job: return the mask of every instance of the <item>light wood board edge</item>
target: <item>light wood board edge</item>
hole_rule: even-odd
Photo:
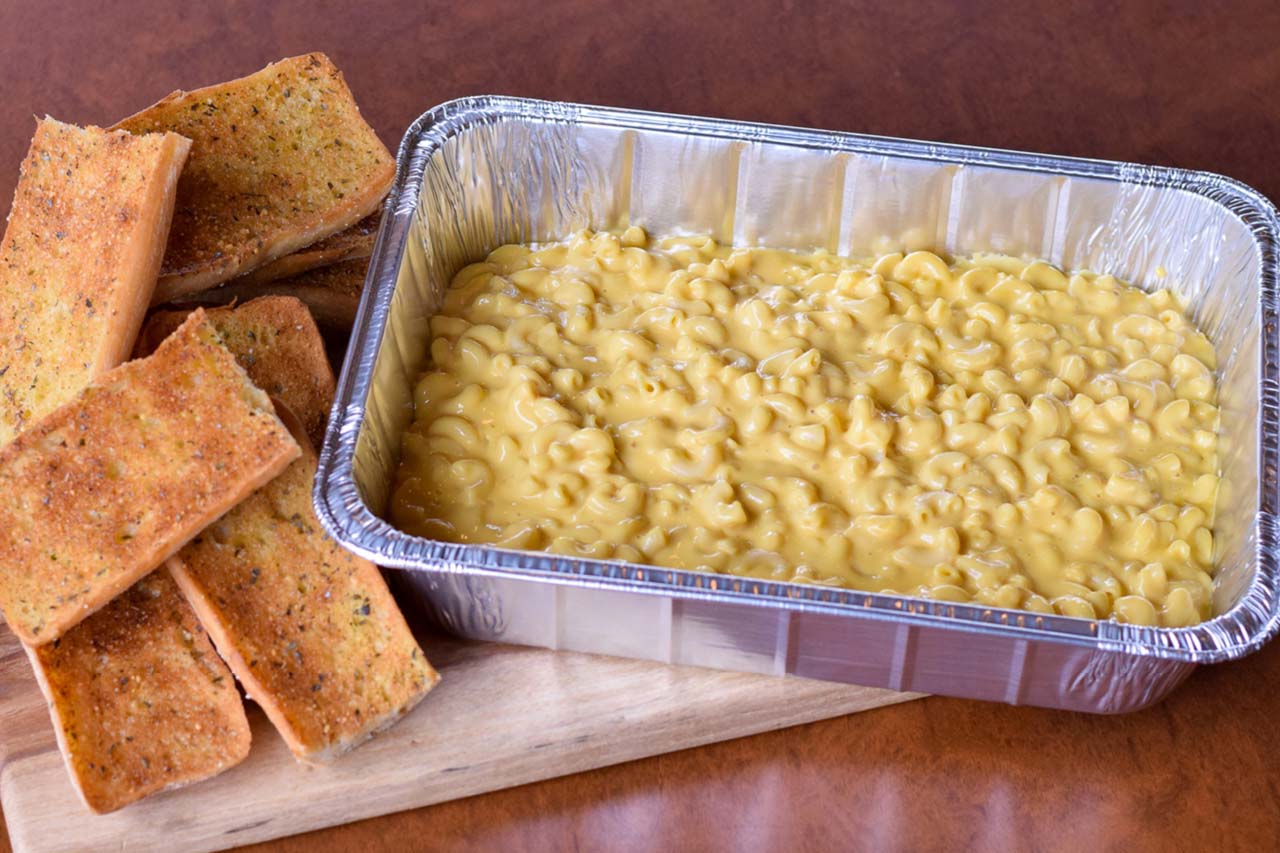
[[[217,851],[668,752],[851,713],[915,698],[913,694],[790,678],[785,679],[529,648],[444,642],[427,649],[443,674],[442,682],[415,711],[391,729],[328,767],[310,768],[296,764],[261,712],[251,707],[254,744],[247,761],[215,779],[148,799],[111,815],[93,816],[76,799],[44,716],[45,748],[31,748],[38,736],[17,737],[27,748],[14,751],[0,770],[0,797],[15,853],[98,849]],[[10,720],[0,714],[6,745],[14,724],[32,725],[29,710]],[[44,707],[30,673],[25,673],[42,713]],[[15,690],[15,678],[6,677],[5,694]],[[3,695],[0,705],[13,705],[13,695]]]

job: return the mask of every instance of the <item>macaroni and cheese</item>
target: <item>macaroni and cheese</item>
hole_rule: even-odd
[[[667,566],[1155,625],[1189,625],[1210,616],[1218,421],[1213,348],[1169,291],[1143,292],[1105,274],[1065,274],[1047,263],[984,255],[947,261],[926,251],[859,262],[830,254],[723,246],[708,238],[650,239],[634,226],[621,234],[585,232],[545,248],[507,245],[457,274],[431,323],[431,365],[416,387],[416,417],[406,436],[390,514],[400,528],[426,537]]]

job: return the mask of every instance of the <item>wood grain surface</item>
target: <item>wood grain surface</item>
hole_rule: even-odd
[[[71,853],[88,850],[189,851],[215,850],[289,835],[579,771],[905,701],[915,695],[800,679],[785,679],[509,646],[426,639],[423,644],[443,679],[422,704],[393,727],[333,764],[318,768],[298,764],[260,710],[251,706],[253,746],[247,761],[212,780],[150,798],[107,816],[92,815],[79,801],[68,778],[25,654],[14,636],[0,626],[0,786],[12,848],[23,853]]]
[[[325,49],[344,71],[370,122],[391,146],[417,114],[448,97],[493,92],[1170,165],[1223,172],[1280,198],[1280,5],[1270,0],[1208,4],[1164,2],[919,2],[691,2],[595,3],[561,0],[533,3],[286,0],[224,4],[6,2],[0,8],[0,198],[8,198],[37,113],[79,122],[109,123],[170,91],[243,74],[283,55]],[[1197,671],[1169,700],[1141,714],[1104,718],[936,698],[649,759],[300,836],[271,846],[282,851],[388,851],[410,849],[818,850],[823,849],[1275,849],[1280,828],[1280,644],[1248,659]]]

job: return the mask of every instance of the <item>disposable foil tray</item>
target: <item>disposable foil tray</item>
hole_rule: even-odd
[[[1236,181],[1210,173],[501,97],[471,97],[445,103],[423,114],[406,132],[321,460],[314,501],[323,526],[344,545],[387,568],[405,606],[421,606],[450,631],[473,638],[1096,712],[1134,711],[1167,695],[1196,665],[1234,659],[1260,648],[1280,626],[1277,586],[1277,212],[1263,196]],[[922,247],[953,254],[992,251],[1047,259],[1066,270],[1091,269],[1179,292],[1216,347],[1222,421],[1222,485],[1216,524],[1215,618],[1190,628],[1157,628],[841,589],[434,541],[402,533],[385,520],[402,435],[412,417],[412,389],[429,356],[428,320],[455,271],[504,243],[560,240],[579,228],[620,228],[632,223],[655,235],[708,234],[725,243],[817,250],[856,256]]]

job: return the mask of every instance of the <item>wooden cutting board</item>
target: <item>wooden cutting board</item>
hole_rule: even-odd
[[[0,625],[0,802],[15,853],[104,849],[205,851],[229,848],[736,737],[847,714],[914,698],[915,694],[789,678],[784,679],[538,649],[429,638],[423,647],[444,678],[426,700],[400,723],[327,768],[309,768],[296,764],[260,710],[250,707],[254,746],[247,761],[210,781],[150,798],[111,815],[92,816],[78,799],[66,775],[43,700],[23,652],[13,635]]]

